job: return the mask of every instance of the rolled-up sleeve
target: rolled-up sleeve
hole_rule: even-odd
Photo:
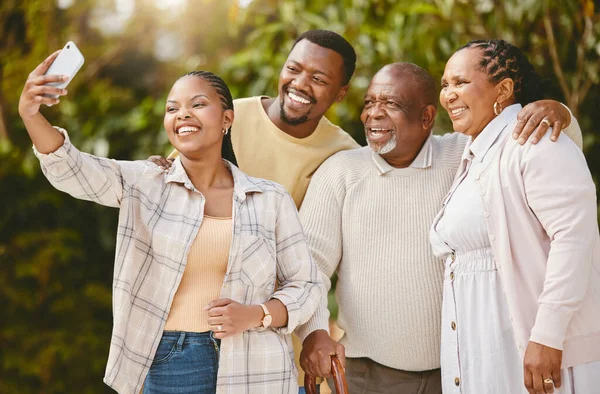
[[[53,152],[48,154],[42,154],[33,146],[34,153],[40,161],[43,174],[56,189],[67,193],[76,198],[95,202],[106,206],[119,207],[125,190],[140,179],[151,163],[143,161],[119,161],[95,156],[81,152],[73,146],[65,129],[56,128],[65,138],[63,145]]]
[[[280,285],[276,292],[271,297],[279,300],[286,306],[288,313],[288,325],[275,330],[282,334],[291,334],[297,326],[306,322],[313,314],[318,306],[324,291],[320,273],[316,265],[312,260],[309,248],[303,232],[295,205],[290,195],[285,192],[279,207],[275,231],[276,243],[277,279]]]

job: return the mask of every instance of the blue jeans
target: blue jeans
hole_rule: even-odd
[[[216,390],[220,340],[214,338],[212,332],[194,333],[174,331],[164,331],[152,364],[144,383],[143,394],[182,394],[186,393],[193,394],[214,394]]]
[[[299,387],[299,394],[306,394],[306,391],[304,387]],[[317,390],[317,393],[320,393],[320,385],[317,384],[316,386]]]

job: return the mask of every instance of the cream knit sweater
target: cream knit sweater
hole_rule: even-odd
[[[329,278],[336,270],[339,278],[336,288],[336,296],[339,307],[338,324],[346,332],[341,341],[348,357],[366,357],[391,368],[412,371],[422,371],[440,367],[440,338],[443,262],[432,255],[428,235],[431,223],[436,215],[456,173],[467,138],[455,133],[432,137],[433,158],[431,166],[423,169],[413,168],[394,169],[384,174],[379,173],[369,147],[337,153],[326,161],[313,176],[301,210],[301,218],[313,256],[322,271],[328,290],[330,286]],[[316,329],[328,329],[327,299],[325,297],[313,318],[297,331],[302,339]]]

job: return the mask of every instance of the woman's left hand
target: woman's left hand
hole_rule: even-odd
[[[526,350],[523,364],[524,368],[524,380],[525,386],[530,394],[545,394],[554,392],[554,387],[559,388],[561,385],[561,373],[560,371],[562,359],[562,351],[557,349],[546,346],[530,341]],[[548,379],[551,379],[554,383],[550,383]]]
[[[220,339],[239,334],[244,332],[251,328],[260,326],[264,313],[260,305],[244,305],[229,299],[219,299],[212,302],[205,307],[209,316],[208,321],[215,338]]]
[[[553,100],[541,100],[531,103],[522,108],[517,117],[518,121],[513,131],[513,138],[517,140],[522,145],[530,138],[531,144],[536,144],[546,133],[551,126],[552,128],[552,134],[550,138],[552,141],[556,141],[562,129],[570,124],[571,118],[569,110],[560,103]]]

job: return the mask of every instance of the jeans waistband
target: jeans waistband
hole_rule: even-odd
[[[199,332],[169,331],[163,331],[162,340],[173,340],[178,342],[179,348],[185,344],[195,343],[202,344],[200,343],[213,344],[220,345],[220,339],[215,339],[213,331]]]

